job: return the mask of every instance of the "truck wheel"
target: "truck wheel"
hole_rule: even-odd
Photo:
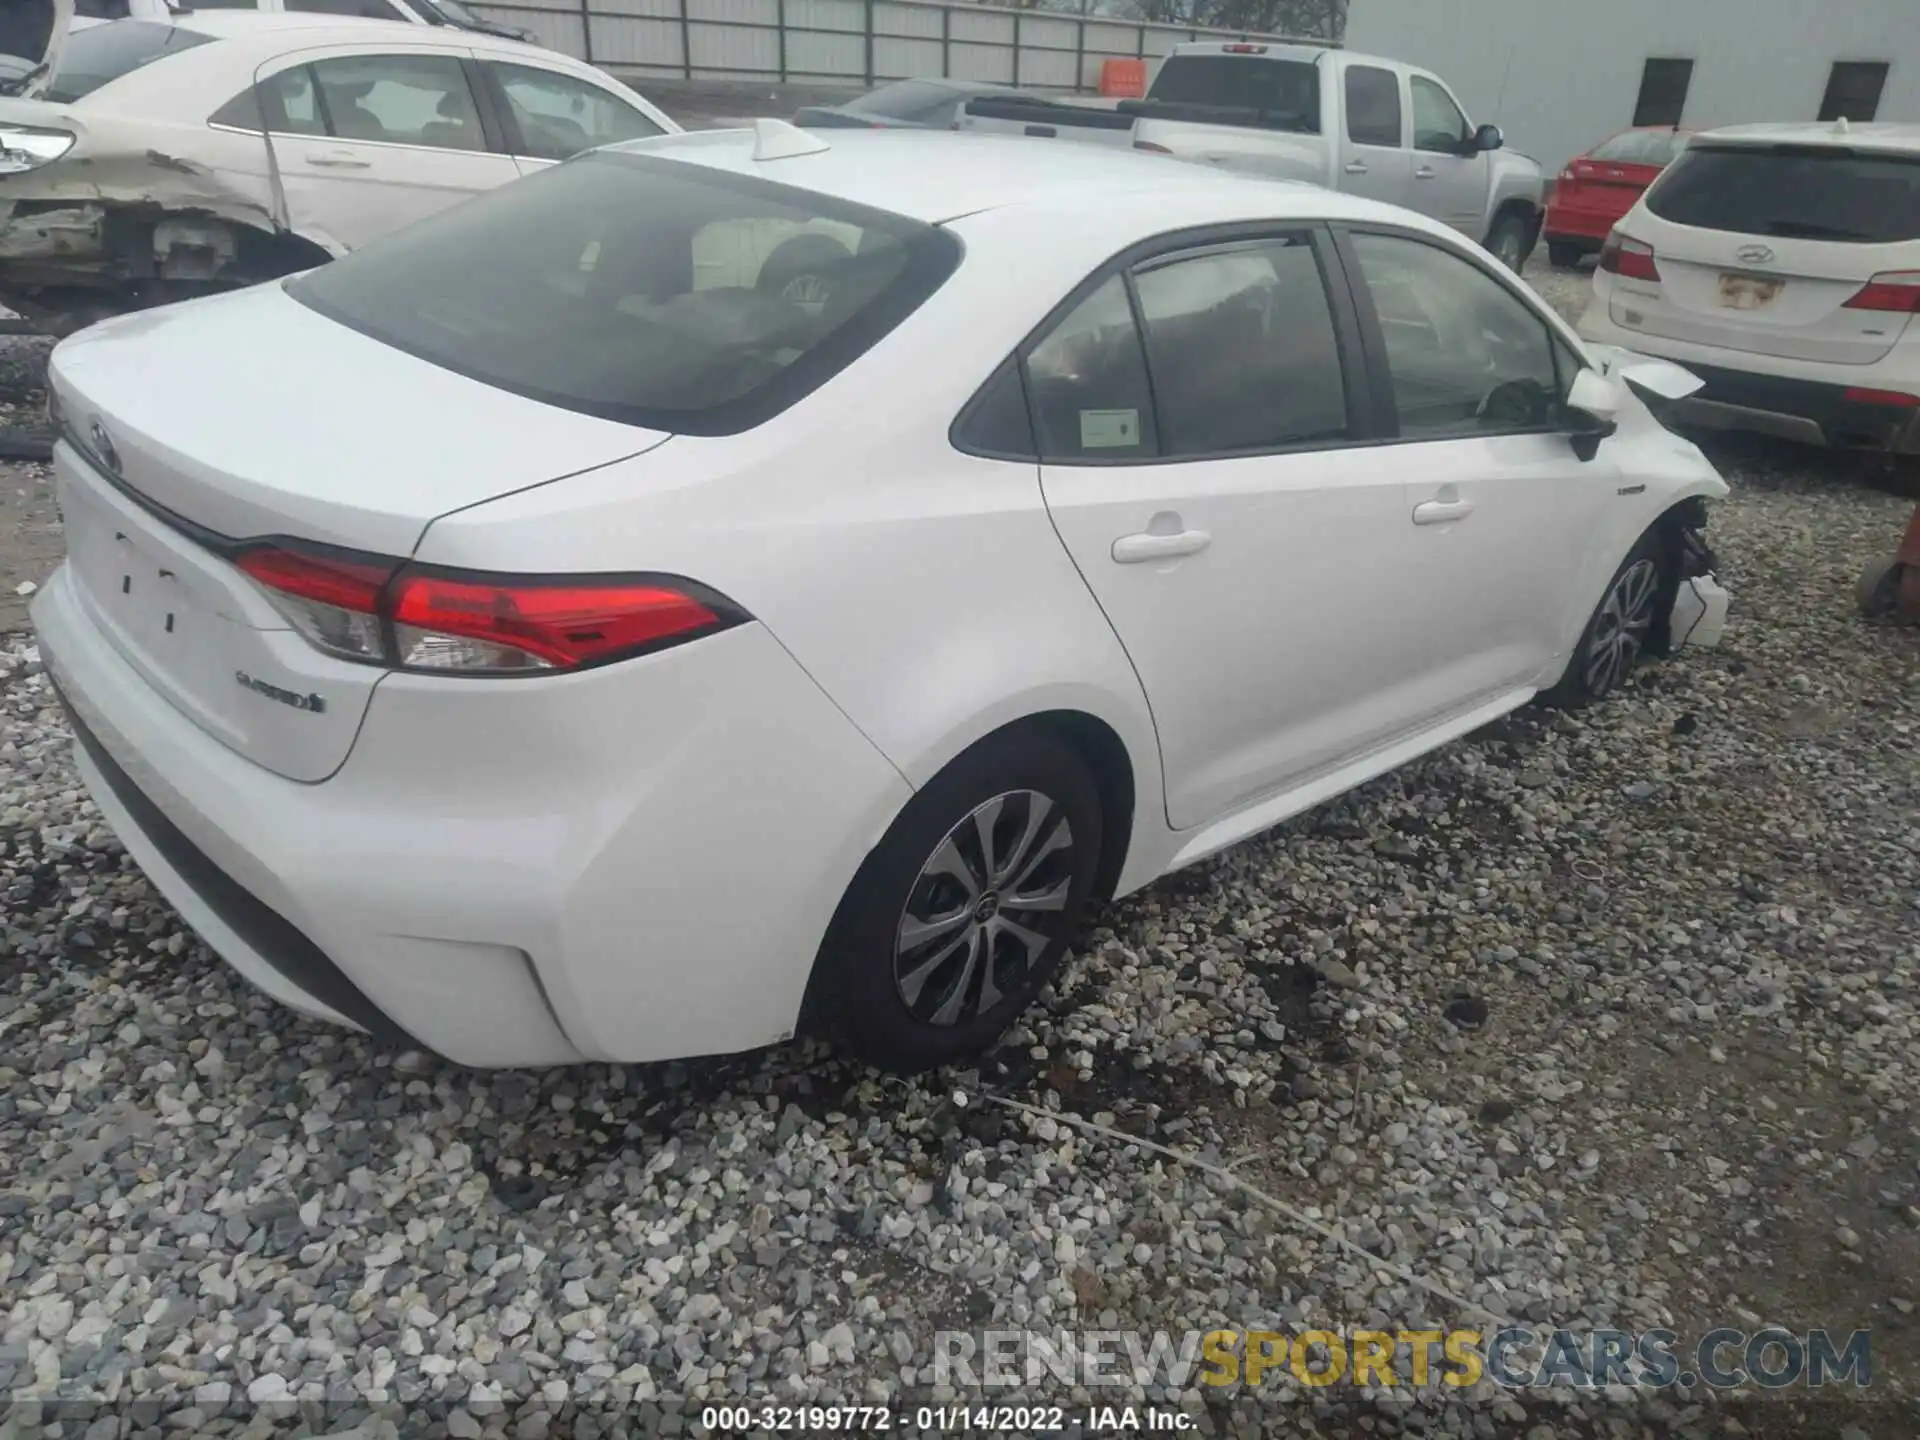
[[[1568,270],[1576,270],[1585,250],[1575,243],[1548,241],[1548,256],[1550,265],[1555,269]]]
[[[1508,211],[1497,218],[1486,239],[1485,248],[1504,265],[1517,274],[1522,270],[1528,250],[1528,224],[1523,216]]]

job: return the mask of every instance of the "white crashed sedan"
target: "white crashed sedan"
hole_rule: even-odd
[[[93,796],[152,880],[234,969],[293,1008],[477,1066],[655,1059],[761,1046],[820,1019],[884,1067],[920,1069],[989,1044],[1052,976],[1088,902],[1129,892],[1548,693],[1576,705],[1614,691],[1640,656],[1714,633],[1726,606],[1698,532],[1721,478],[1641,397],[1683,395],[1695,382],[1668,364],[1591,348],[1478,248],[1415,214],[1314,188],[1220,176],[1153,157],[941,133],[802,131],[772,122],[603,149],[469,203],[295,279],[111,321],[63,342],[51,363],[69,557],[32,612]]]

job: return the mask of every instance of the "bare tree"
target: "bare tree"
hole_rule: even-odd
[[[1348,0],[1117,0],[1110,6],[1097,7],[1146,21],[1254,33],[1279,34],[1338,41],[1343,38]]]

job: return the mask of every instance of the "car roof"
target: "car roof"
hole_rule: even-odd
[[[1410,212],[1303,183],[1219,172],[1170,158],[1075,143],[1038,143],[1026,137],[931,130],[886,129],[815,132],[798,130],[779,121],[761,121],[760,128],[699,131],[624,143],[610,148],[635,154],[654,155],[796,187],[934,224],[1019,204],[1051,205],[1068,197],[1096,224],[1101,197],[1152,196],[1163,219],[1173,204],[1194,209],[1199,225],[1243,210],[1256,217],[1379,219],[1437,231],[1443,228]],[[775,136],[796,136],[821,148],[772,160],[753,158],[762,130]]]
[[[286,32],[293,29],[310,30],[338,29],[358,34],[387,32],[397,25],[410,30],[430,30],[442,27],[419,26],[403,21],[307,12],[274,12],[246,9],[213,9],[209,10],[183,10],[168,19],[140,21],[147,24],[166,24],[219,39],[226,39]],[[366,27],[380,27],[370,33]]]
[[[1893,152],[1920,152],[1920,124],[1898,123],[1803,122],[1732,125],[1695,133],[1693,142],[1715,144],[1823,146]]]

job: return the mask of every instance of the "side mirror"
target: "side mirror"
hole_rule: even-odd
[[[1584,368],[1574,377],[1565,402],[1569,436],[1576,455],[1584,462],[1593,459],[1602,440],[1615,433],[1620,399],[1616,382],[1594,369]]]
[[[1475,130],[1471,143],[1471,149],[1477,152],[1492,151],[1503,147],[1504,141],[1503,133],[1498,126],[1491,124],[1482,124]]]

